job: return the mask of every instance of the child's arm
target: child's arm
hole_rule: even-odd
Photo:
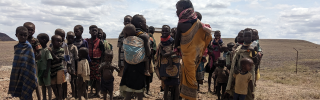
[[[50,52],[54,60],[60,59],[53,53],[53,52],[51,48],[48,48],[48,49]]]
[[[112,68],[115,69],[119,74],[120,70],[118,67],[117,67],[113,65],[112,64]]]
[[[51,65],[52,67],[51,62],[53,60],[50,59],[48,60],[47,61],[47,67],[44,73],[46,74],[43,74],[45,78],[46,77],[49,75],[45,73],[49,73],[49,69],[51,69]]]
[[[102,41],[99,41],[99,47],[102,52],[101,55],[100,59],[101,57],[100,61],[101,60],[102,63],[103,61],[105,49],[104,45]]]
[[[144,41],[144,45],[146,56],[148,58],[148,60],[151,54],[151,52],[149,40],[150,39],[149,35],[145,34],[141,34],[143,35],[140,35],[140,38]],[[148,61],[147,59],[146,61]]]
[[[98,66],[101,66],[99,68],[99,72],[102,73],[105,66],[105,63],[102,63]]]
[[[85,73],[85,76],[89,76],[90,74],[90,70],[88,62],[86,61],[84,68],[86,68],[84,75]]]

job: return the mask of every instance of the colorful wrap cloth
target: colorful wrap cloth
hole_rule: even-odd
[[[181,68],[182,75],[182,79],[181,90],[180,96],[189,100],[196,100],[197,96],[197,88],[196,71],[200,63],[203,53],[209,44],[212,39],[212,36],[203,30],[202,24],[201,24],[200,20],[197,20],[187,32],[181,34],[181,46],[182,60],[183,64]]]
[[[10,76],[9,89],[8,94],[10,94],[14,97],[19,97],[19,99],[24,100],[28,100],[32,98],[32,94],[33,92],[36,88],[38,83],[36,75],[36,67],[35,58],[32,46],[31,45],[27,40],[25,43],[18,43],[18,44],[14,46],[14,57],[13,61],[11,74]]]

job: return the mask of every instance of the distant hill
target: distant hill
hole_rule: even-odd
[[[0,33],[0,41],[16,41],[10,37],[6,34],[4,33]]]

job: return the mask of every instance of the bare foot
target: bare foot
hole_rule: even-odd
[[[147,76],[151,76],[148,69],[147,71],[146,69],[145,74]]]

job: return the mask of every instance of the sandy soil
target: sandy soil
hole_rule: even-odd
[[[306,41],[298,40],[280,40],[282,39],[275,40],[263,39],[259,41],[263,49],[264,55],[261,64],[261,79],[257,81],[256,94],[256,99],[259,100],[298,99],[320,99],[320,87],[319,83],[320,71],[320,53],[318,53],[320,49],[320,45],[314,44]],[[17,98],[13,98],[7,94],[12,61],[13,57],[13,46],[18,42],[0,42],[0,51],[3,53],[0,53],[0,99],[19,99]],[[161,100],[164,93],[160,93],[160,82],[155,76],[151,85],[151,95],[147,98],[143,98],[149,100]],[[200,85],[200,91],[198,94],[198,99],[205,100],[213,100],[217,99],[217,96],[207,92],[207,78],[205,78],[204,85]],[[115,54],[113,62],[117,64],[118,54],[118,50],[116,46],[118,40],[114,39],[107,40],[114,46],[114,54]],[[117,76],[117,72],[114,73],[115,79],[115,83],[114,94],[118,96],[118,91],[121,78]],[[296,48],[299,52],[298,74],[295,73],[295,69],[296,51],[292,48]],[[223,39],[225,43],[228,43],[234,41],[234,39]],[[34,98],[36,98],[35,92],[33,94]],[[99,98],[89,98],[92,99],[101,99]],[[69,88],[69,93],[71,93],[71,89]],[[209,76],[206,73],[205,77]],[[117,97],[113,98],[117,100]],[[73,99],[72,97],[67,99]]]

